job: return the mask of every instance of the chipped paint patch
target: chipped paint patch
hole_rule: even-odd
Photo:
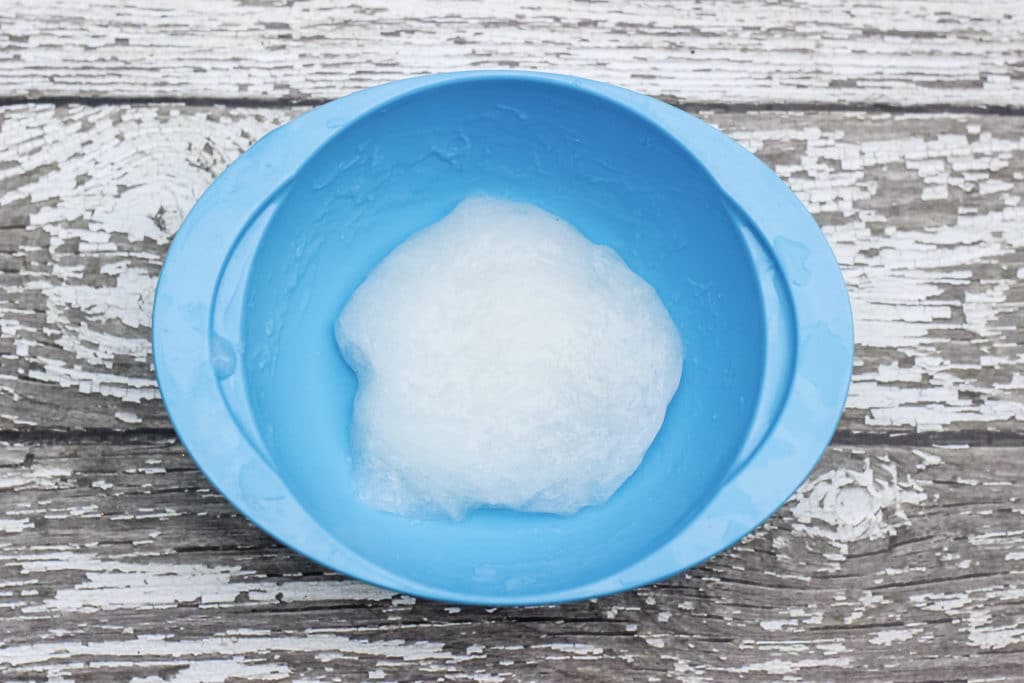
[[[186,663],[168,679],[158,676],[133,677],[129,683],[225,683],[232,680],[251,680],[270,681],[289,680],[292,672],[288,666],[276,663],[267,663],[247,662],[242,655],[228,658],[199,660]],[[112,666],[117,665],[115,661],[108,663]]]
[[[243,657],[262,652],[277,652],[332,653],[336,656],[369,654],[412,662],[446,657],[443,644],[427,641],[408,642],[400,639],[372,641],[327,634],[306,634],[301,636],[228,638],[216,637],[199,640],[174,640],[161,637],[143,637],[131,640],[129,661],[134,658],[151,659],[177,659],[202,658],[206,653],[215,652],[222,656],[236,656]],[[86,656],[93,660],[116,660],[125,656],[125,641],[114,641],[75,642],[71,641],[38,643],[33,645],[7,647],[0,651],[0,664],[23,666]]]
[[[919,628],[890,628],[876,634],[868,640],[872,644],[887,647],[897,643],[901,643],[910,640],[917,634],[921,633],[923,629]]]
[[[34,528],[34,525],[28,517],[0,517],[0,534],[17,534],[27,529]]]
[[[900,526],[908,523],[905,506],[921,504],[927,498],[921,485],[909,477],[899,478],[894,464],[890,462],[865,463],[863,470],[839,469],[826,472],[805,483],[795,496],[795,504],[791,509],[796,521],[794,528],[803,533],[830,541],[840,550],[840,555],[845,556],[849,544],[860,540],[873,539],[894,535]]]
[[[26,206],[22,256],[16,266],[21,278],[16,299],[8,305],[0,303],[0,328],[18,337],[11,356],[2,359],[2,369],[18,379],[55,388],[65,398],[67,390],[110,398],[127,405],[154,402],[159,396],[152,372],[149,326],[157,275],[167,245],[196,198],[225,165],[288,113],[218,116],[215,111],[159,106],[122,107],[38,106],[4,108],[4,123],[0,127],[0,206]],[[92,426],[140,424],[162,414],[158,404],[146,410],[96,410]],[[25,327],[25,310],[41,310],[40,319]]]
[[[237,566],[212,566],[192,563],[140,562],[100,559],[94,555],[64,551],[47,554],[37,553],[15,558],[0,556],[4,563],[18,567],[22,576],[44,575],[56,571],[79,571],[83,578],[71,586],[56,590],[52,596],[25,606],[20,610],[25,614],[68,614],[123,610],[164,610],[191,603],[204,607],[232,604],[242,601],[252,604],[301,603],[350,601],[382,601],[392,599],[397,594],[358,581],[335,579],[311,581],[249,579],[243,587],[234,582],[240,577],[250,573]]]

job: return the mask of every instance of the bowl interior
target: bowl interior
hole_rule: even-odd
[[[765,372],[766,324],[761,290],[749,248],[718,186],[678,142],[644,117],[615,102],[561,83],[480,79],[443,85],[403,95],[338,131],[302,168],[275,204],[249,269],[241,325],[241,373],[261,451],[310,514],[339,541],[378,566],[428,585],[485,594],[554,591],[605,577],[656,549],[682,529],[720,485],[746,441]],[[360,502],[352,482],[349,426],[356,381],[334,344],[331,326],[350,295],[382,257],[412,233],[439,220],[467,196],[482,194],[532,203],[571,222],[591,240],[614,247],[631,268],[655,287],[679,328],[686,351],[682,382],[657,438],[638,470],[608,503],[568,517],[481,509],[461,521],[409,519],[372,510]]]

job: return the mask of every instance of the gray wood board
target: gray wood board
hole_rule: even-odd
[[[786,180],[819,220],[843,268],[854,309],[857,343],[854,380],[841,430],[845,433],[999,432],[1020,434],[1024,410],[1024,204],[1024,117],[968,114],[901,114],[881,112],[729,112],[710,109],[699,113],[753,150]],[[170,239],[194,201],[218,173],[262,134],[298,114],[302,109],[197,107],[178,104],[87,106],[36,105],[0,108],[0,426],[7,430],[169,428],[152,373],[149,319],[155,282]]]
[[[739,545],[698,568],[656,586],[571,605],[513,609],[460,608],[405,597],[337,576],[279,546],[242,518],[209,485],[174,440],[130,442],[0,443],[0,679],[18,681],[50,679],[223,681],[295,679],[501,681],[532,680],[674,680],[1019,681],[1024,661],[1024,446],[959,448],[868,446],[831,448],[811,477],[784,508]]]
[[[628,2],[519,2],[460,0],[375,2],[188,0],[158,4],[107,0],[87,3],[46,0],[0,4],[0,99],[202,99],[244,101],[319,101],[389,80],[429,72],[487,68],[541,69],[600,79],[687,103],[780,104],[1021,109],[1024,103],[1024,6],[1017,0],[902,2],[825,0],[715,2],[652,0]]]

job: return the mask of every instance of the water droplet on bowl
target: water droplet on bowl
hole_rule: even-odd
[[[263,344],[260,344],[257,349],[253,357],[256,362],[257,367],[260,369],[264,369],[270,360],[270,352],[267,346]]]
[[[497,576],[497,570],[491,566],[484,565],[475,568],[473,572],[472,580],[476,582],[493,582]]]
[[[229,341],[218,335],[214,334],[211,339],[210,352],[210,362],[216,377],[221,380],[228,378],[234,373],[237,363],[235,349]]]

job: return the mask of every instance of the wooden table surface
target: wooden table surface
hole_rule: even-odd
[[[628,2],[310,1],[70,2],[8,0],[0,4],[0,651],[0,680],[444,680],[449,681],[1024,680],[1024,3],[1012,1]],[[398,595],[334,575],[276,544],[234,512],[197,471],[171,431],[153,376],[148,327],[153,290],[168,243],[196,197],[221,170],[264,133],[320,102],[390,79],[426,72],[485,67],[555,70],[615,82],[670,101],[722,128],[771,165],[815,214],[842,264],[857,323],[856,367],[845,417],[818,469],[780,512],[736,548],[662,584],[602,599],[561,606],[497,610],[449,606]]]

